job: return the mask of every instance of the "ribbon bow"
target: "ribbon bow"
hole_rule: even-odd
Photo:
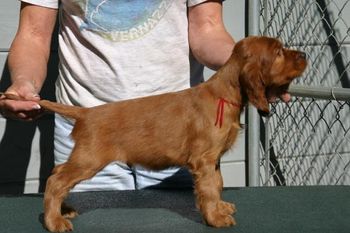
[[[221,97],[218,102],[216,118],[215,125],[216,127],[219,123],[219,128],[221,128],[223,123],[224,109],[225,104],[229,104],[234,107],[240,108],[240,105],[231,102]]]

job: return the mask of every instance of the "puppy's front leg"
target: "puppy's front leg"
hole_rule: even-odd
[[[232,203],[226,202],[222,200],[220,200],[218,204],[218,208],[220,212],[227,215],[231,215],[236,213],[236,208],[234,204]],[[216,177],[215,178],[219,183],[219,194],[221,194],[223,187],[223,181],[221,172],[219,166],[217,166],[215,170]]]
[[[237,224],[231,215],[235,212],[235,207],[230,203],[225,202],[221,200],[222,183],[222,179],[220,171],[215,163],[206,163],[199,166],[192,170],[195,180],[195,192],[197,200],[197,207],[200,209],[207,224],[216,227],[226,227]]]

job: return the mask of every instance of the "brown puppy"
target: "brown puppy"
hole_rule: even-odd
[[[185,166],[192,172],[194,179],[195,192],[198,206],[207,224],[216,227],[225,227],[236,224],[232,215],[235,211],[234,205],[221,200],[222,180],[218,164],[221,155],[232,146],[240,129],[239,119],[243,107],[248,100],[255,105],[262,113],[267,114],[269,110],[268,102],[266,96],[267,91],[285,90],[294,78],[301,75],[307,64],[304,53],[283,48],[281,42],[275,39],[264,37],[249,37],[237,43],[230,59],[210,80],[198,86],[182,91],[154,96],[112,103],[90,108],[68,106],[43,100],[38,103],[45,109],[76,120],[72,134],[75,144],[72,154],[67,162],[55,168],[47,183],[44,200],[45,225],[48,230],[54,232],[61,232],[73,230],[72,223],[67,219],[76,216],[75,210],[63,207],[63,201],[71,188],[79,182],[93,176],[111,162],[116,160],[129,164],[139,164],[151,169],[161,169],[171,166]]]

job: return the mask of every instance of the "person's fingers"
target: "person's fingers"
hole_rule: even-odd
[[[282,93],[280,96],[280,99],[284,102],[286,103],[290,101],[291,99],[291,95],[289,93],[285,92],[286,93]]]
[[[20,100],[24,100],[39,101],[40,99],[40,98],[39,94],[36,93],[31,91],[27,91],[17,92],[10,90],[9,90],[4,93],[0,93],[2,94],[1,97],[3,99]]]
[[[279,97],[282,101],[287,103],[288,102],[291,100],[291,96],[287,91],[287,89],[277,88],[271,88],[273,89],[269,89],[266,94],[269,102],[272,103],[276,102],[276,101]]]
[[[36,102],[34,101],[26,101],[7,99],[1,99],[0,102],[1,115],[2,115],[7,118],[11,118],[23,120],[29,120],[33,119],[38,115],[41,113],[41,109],[40,105]]]
[[[272,103],[276,102],[277,98],[276,96],[269,96],[268,99],[269,102]]]
[[[6,100],[2,100],[2,107],[10,111],[17,112],[24,111],[28,111],[37,110],[41,108],[39,104],[35,101],[29,101],[25,100],[25,101],[16,100],[8,99],[4,99]]]
[[[39,101],[40,99],[40,98],[39,94],[35,93],[29,93],[25,95],[24,98],[26,100],[35,101]]]

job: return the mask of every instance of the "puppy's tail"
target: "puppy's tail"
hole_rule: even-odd
[[[39,104],[44,110],[46,110],[57,113],[61,115],[65,116],[69,118],[77,119],[84,115],[85,108],[76,106],[72,106],[58,103],[57,102],[53,102],[46,100],[41,100],[40,99]]]

